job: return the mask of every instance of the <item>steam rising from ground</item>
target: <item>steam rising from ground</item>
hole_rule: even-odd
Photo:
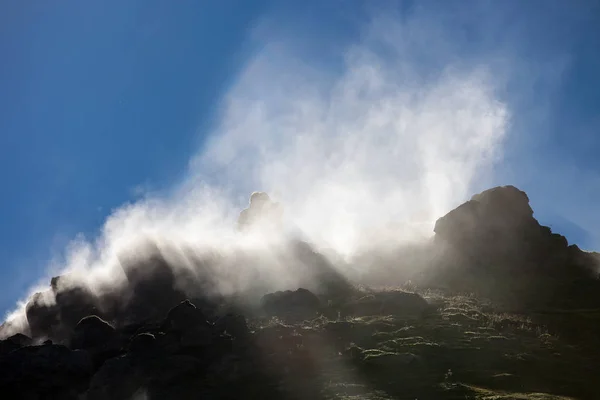
[[[153,240],[184,268],[194,268],[178,250],[191,247],[198,254],[218,253],[229,261],[219,264],[220,291],[234,291],[243,286],[249,270],[261,270],[275,283],[289,277],[290,262],[272,249],[281,249],[285,237],[253,233],[244,235],[235,231],[235,220],[252,190],[264,190],[284,206],[286,234],[301,236],[319,248],[330,248],[350,261],[356,253],[382,243],[395,244],[431,236],[434,221],[466,198],[474,181],[485,177],[499,152],[507,126],[507,106],[497,99],[492,72],[483,65],[460,66],[450,65],[435,73],[424,73],[411,50],[420,43],[406,46],[405,27],[398,25],[394,31],[401,45],[372,28],[368,29],[363,41],[343,50],[344,66],[332,76],[303,62],[282,42],[269,43],[253,57],[223,99],[220,121],[199,155],[192,160],[188,177],[165,196],[148,198],[123,206],[108,218],[99,237],[93,241],[77,238],[65,252],[66,256],[52,265],[52,271],[71,271],[74,281],[83,280],[96,292],[108,291],[125,280],[117,256],[147,238]],[[253,255],[254,263],[237,263],[234,255],[240,252]],[[23,318],[21,306],[9,319]]]

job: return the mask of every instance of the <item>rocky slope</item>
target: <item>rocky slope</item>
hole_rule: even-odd
[[[54,277],[48,289],[31,297],[26,309],[27,326],[19,333],[0,341],[0,394],[6,399],[195,399],[200,398],[371,399],[529,399],[600,398],[600,390],[594,384],[600,353],[595,347],[600,336],[600,288],[597,275],[598,254],[584,252],[536,221],[525,193],[511,186],[484,191],[437,221],[434,240],[412,252],[420,254],[403,262],[427,262],[413,275],[410,290],[357,289],[329,260],[303,242],[291,243],[285,252],[300,261],[294,266],[319,285],[274,293],[261,292],[260,285],[240,298],[218,295],[202,276],[187,276],[183,281],[197,290],[184,290],[167,259],[155,248],[144,257],[122,262],[125,284],[106,294],[72,282],[70,276]],[[242,214],[241,228],[260,217],[254,209]],[[258,195],[256,204],[272,211],[268,197]],[[403,270],[386,265],[389,276],[403,275]],[[14,331],[13,326],[4,325],[0,332]]]
[[[600,270],[600,258],[598,254],[583,251],[575,245],[570,245],[565,237],[540,224],[534,217],[526,193],[512,186],[505,186],[484,191],[438,220],[435,227],[437,246],[443,248],[439,266],[446,272],[436,277],[448,279],[452,287],[480,293],[522,309],[556,307],[567,308],[581,308],[600,307],[600,282],[597,275]]]

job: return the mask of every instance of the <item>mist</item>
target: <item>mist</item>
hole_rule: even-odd
[[[217,120],[206,142],[190,162],[185,178],[159,194],[149,194],[114,211],[106,220],[97,238],[75,237],[59,259],[52,260],[44,277],[6,318],[18,332],[28,325],[24,313],[28,297],[46,288],[51,275],[66,275],[60,284],[69,287],[84,286],[99,296],[119,292],[128,279],[123,272],[123,257],[141,260],[157,249],[174,269],[187,293],[194,291],[187,276],[210,273],[211,291],[224,295],[243,293],[258,282],[264,291],[310,286],[303,263],[289,245],[291,240],[303,240],[327,256],[341,275],[351,276],[363,267],[356,257],[370,251],[382,251],[413,243],[420,243],[432,236],[435,220],[470,196],[474,186],[492,178],[494,164],[500,161],[510,118],[509,107],[498,94],[500,72],[485,63],[452,62],[442,50],[436,69],[424,64],[417,50],[426,45],[425,38],[410,34],[419,21],[393,22],[377,17],[364,27],[360,41],[339,49],[341,69],[327,72],[295,52],[294,43],[286,43],[285,37],[265,38],[261,50],[254,54],[221,99]],[[236,222],[252,191],[264,191],[284,208],[281,230],[238,232]],[[51,305],[54,300],[50,297],[43,301]],[[441,51],[444,41],[435,44]]]

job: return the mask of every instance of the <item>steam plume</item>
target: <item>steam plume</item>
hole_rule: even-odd
[[[366,29],[363,41],[343,50],[344,67],[333,77],[296,59],[293,49],[280,42],[270,42],[251,59],[222,101],[220,120],[201,152],[190,163],[188,177],[166,193],[123,206],[108,218],[96,240],[76,239],[52,268],[70,274],[72,286],[82,282],[98,294],[112,291],[125,281],[118,255],[137,247],[141,240],[151,239],[181,270],[196,268],[183,249],[192,249],[197,255],[220,254],[215,273],[218,290],[229,293],[243,290],[253,272],[259,271],[269,287],[293,286],[293,258],[282,244],[288,236],[300,236],[320,248],[329,248],[350,263],[353,255],[379,243],[397,244],[431,236],[434,220],[466,198],[474,181],[486,178],[492,163],[498,159],[509,116],[507,106],[497,98],[493,72],[485,65],[454,65],[442,59],[436,73],[424,73],[413,50],[425,44],[409,37],[406,25],[398,24],[391,30],[381,33],[376,22]],[[244,199],[254,190],[265,191],[284,206],[284,232],[276,235],[238,233],[234,227]],[[24,302],[8,317],[17,327],[24,322]],[[392,31],[398,40],[389,38]]]

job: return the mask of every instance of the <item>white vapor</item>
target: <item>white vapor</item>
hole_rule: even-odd
[[[427,79],[419,74],[418,65],[412,65],[410,55],[400,49],[388,48],[384,57],[364,46],[358,46],[347,51],[344,71],[332,82],[320,77],[317,71],[295,65],[293,57],[279,46],[268,47],[251,62],[226,98],[226,106],[221,125],[208,147],[193,164],[199,171],[219,169],[221,181],[257,188],[278,194],[296,225],[311,238],[347,255],[357,250],[366,238],[372,238],[371,228],[379,230],[389,223],[400,224],[404,230],[393,232],[397,239],[406,240],[418,236],[431,235],[434,221],[466,198],[474,179],[485,176],[489,168],[500,155],[500,146],[506,131],[508,115],[507,107],[495,97],[493,77],[484,65],[458,69],[449,64],[439,75]]]
[[[219,123],[202,150],[191,162],[188,177],[165,196],[144,199],[122,207],[108,218],[99,237],[94,242],[79,238],[67,249],[65,258],[52,269],[70,272],[97,291],[108,290],[124,278],[116,255],[147,237],[171,249],[186,248],[232,254],[240,250],[261,253],[260,262],[252,264],[230,262],[229,268],[238,268],[234,282],[227,282],[224,274],[222,288],[233,291],[243,284],[244,268],[268,268],[272,280],[284,279],[288,265],[269,252],[272,240],[242,237],[235,232],[235,220],[240,210],[240,200],[254,190],[266,191],[283,205],[288,227],[319,247],[332,249],[349,259],[354,254],[382,242],[398,243],[431,236],[435,220],[467,198],[476,179],[485,179],[495,161],[499,159],[509,117],[507,106],[497,97],[494,73],[485,65],[448,65],[438,73],[426,73],[412,53],[418,42],[407,47],[408,35],[395,45],[389,34],[404,35],[404,26],[398,21],[393,30],[377,31],[375,22],[366,32],[363,41],[343,50],[345,65],[333,75],[299,61],[291,48],[281,41],[269,43],[252,58],[223,99]],[[23,319],[22,306],[7,319]]]

